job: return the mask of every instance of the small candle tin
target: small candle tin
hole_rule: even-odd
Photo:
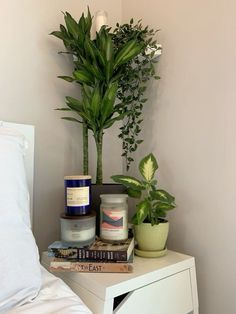
[[[92,213],[88,215],[78,216],[68,216],[64,214],[62,214],[60,219],[61,221],[61,240],[64,242],[75,243],[79,246],[81,247],[89,245],[93,243],[95,239],[95,234],[96,216],[95,212],[90,212]]]
[[[64,178],[65,194],[65,211],[66,215],[85,215],[90,213],[91,209],[90,210],[91,198],[91,176],[87,175],[79,175],[77,176],[65,176]]]

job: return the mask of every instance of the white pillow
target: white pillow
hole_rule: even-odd
[[[30,207],[29,194],[27,185],[25,172],[24,165],[24,156],[27,150],[27,142],[22,134],[10,128],[0,126],[0,185],[1,189],[0,194],[0,202],[5,201],[7,204],[9,200],[12,199],[16,200],[18,204],[18,208],[15,210],[20,210],[24,221],[30,227]]]
[[[4,313],[14,307],[25,303],[36,297],[41,286],[41,276],[38,250],[30,226],[29,203],[29,196],[24,168],[24,161],[25,141],[23,136],[9,129],[0,126],[0,313]]]

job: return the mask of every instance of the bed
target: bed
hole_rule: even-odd
[[[26,314],[50,314],[54,313],[61,314],[68,314],[73,313],[90,314],[92,313],[82,301],[64,282],[47,271],[40,263],[38,249],[32,231],[33,195],[33,177],[34,130],[33,126],[20,124],[0,122],[0,292],[0,313],[6,313],[15,314],[19,313]]]

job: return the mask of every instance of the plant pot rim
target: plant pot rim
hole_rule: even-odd
[[[162,224],[168,223],[170,222],[166,219],[161,219],[163,220],[158,223],[160,224],[154,224],[153,226],[159,226],[157,225]],[[132,224],[135,226],[139,226],[143,224],[147,225],[151,225],[151,223],[149,222],[143,222],[140,224]]]

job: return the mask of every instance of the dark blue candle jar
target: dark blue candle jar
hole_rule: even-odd
[[[64,178],[65,192],[65,214],[73,216],[74,215],[85,215],[90,213],[91,209],[90,210],[91,198],[91,176],[87,175],[80,175],[76,176],[65,176]]]

